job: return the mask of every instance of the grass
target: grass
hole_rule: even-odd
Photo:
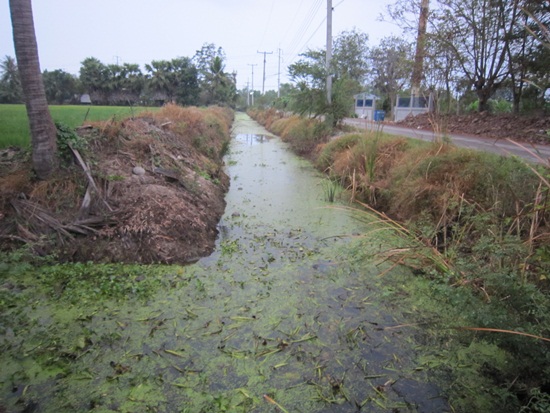
[[[106,120],[112,117],[121,118],[125,118],[146,110],[151,110],[151,108],[145,108],[141,107],[137,108],[110,106],[87,106],[65,105],[53,105],[49,108],[54,121],[59,122],[73,128],[80,126],[86,121],[99,121]],[[0,148],[14,146],[18,146],[22,147],[30,145],[30,132],[25,107],[24,105],[5,104],[0,106]]]
[[[393,262],[393,269],[403,265],[413,269],[419,281],[426,280],[427,295],[451,304],[457,313],[444,321],[441,317],[437,323],[442,328],[459,329],[463,340],[465,330],[473,333],[471,342],[457,341],[456,362],[449,362],[442,370],[452,371],[456,378],[456,406],[461,405],[460,394],[479,395],[487,378],[500,385],[490,397],[522,403],[525,392],[531,395],[530,406],[541,400],[541,406],[521,411],[548,411],[547,393],[539,394],[542,389],[547,389],[550,365],[546,344],[550,338],[550,317],[547,312],[550,305],[548,273],[550,269],[549,220],[550,183],[548,167],[530,165],[521,160],[458,148],[445,141],[425,143],[389,136],[373,131],[345,135],[330,140],[306,155],[314,159],[317,167],[332,179],[338,179],[352,191],[352,200],[360,201],[367,209],[378,213],[383,223],[397,234],[403,243],[399,247],[377,253],[382,262]],[[468,360],[479,360],[472,369],[482,378],[476,385],[464,370]],[[490,411],[479,399],[476,409],[457,408],[457,411]],[[415,290],[407,280],[403,296]],[[416,306],[423,315],[429,312],[425,304]],[[378,227],[366,234],[366,238],[382,230]],[[280,127],[285,120],[275,121],[272,127]],[[511,355],[522,362],[514,365]]]

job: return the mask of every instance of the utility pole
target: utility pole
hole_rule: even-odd
[[[265,51],[263,52],[258,51],[256,52],[264,55],[263,68],[263,80],[262,91],[262,95],[264,94],[265,86],[265,81],[266,73],[265,75],[266,63],[266,56],[267,54],[271,54],[274,52],[267,52]]]
[[[254,106],[254,66],[257,66],[257,64],[247,64],[252,67],[252,89],[251,93],[252,97],[252,106]]]
[[[332,14],[333,10],[332,5],[332,0],[327,0],[327,26],[326,63],[327,77],[326,81],[327,95],[327,101],[330,106],[332,102],[332,77],[331,73],[332,47]]]
[[[278,52],[279,56],[278,61],[278,91],[277,95],[279,99],[280,97],[280,84],[281,66],[281,53],[282,51],[279,47]]]

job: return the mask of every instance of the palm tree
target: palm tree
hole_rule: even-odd
[[[162,102],[171,101],[173,93],[172,92],[173,86],[171,80],[173,72],[172,67],[170,62],[165,60],[161,60],[159,61],[152,61],[151,64],[146,64],[145,67],[149,73],[148,78],[148,85],[155,101]]]
[[[0,103],[22,103],[22,92],[18,69],[15,59],[7,55],[4,60],[0,64]]]
[[[32,154],[33,169],[39,179],[46,179],[57,167],[56,129],[49,112],[40,67],[34,25],[31,0],[9,0],[15,50],[31,132]]]

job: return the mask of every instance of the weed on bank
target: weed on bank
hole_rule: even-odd
[[[413,279],[404,277],[395,289],[395,298],[410,301],[411,311],[423,325],[432,325],[432,336],[426,339],[426,345],[433,346],[433,355],[420,362],[454,378],[455,384],[451,390],[451,403],[457,411],[510,411],[541,412],[550,410],[550,280],[550,251],[549,171],[546,167],[529,165],[523,160],[457,148],[449,142],[428,143],[387,135],[379,127],[363,132],[344,133],[336,131],[315,135],[314,130],[323,124],[319,121],[282,116],[271,111],[259,117],[293,149],[309,147],[309,151],[296,151],[313,159],[318,168],[345,188],[350,198],[378,215],[383,226],[397,236],[400,247],[378,253],[379,260],[412,268],[417,277]],[[423,297],[439,300],[441,307],[428,306]],[[359,259],[369,259],[358,249],[354,255]]]

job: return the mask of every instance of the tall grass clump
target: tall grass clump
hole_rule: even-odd
[[[234,115],[230,109],[218,107],[201,108],[193,107],[183,107],[173,104],[165,105],[165,106],[153,115],[160,123],[165,125],[176,133],[179,138],[187,139],[197,149],[206,156],[213,159],[221,159],[227,147],[229,138],[229,131]]]
[[[272,124],[278,120],[284,118],[284,112],[278,110],[274,108],[270,108],[265,110],[255,109],[257,108],[251,108],[247,113],[254,119],[265,127],[266,129],[271,130]]]
[[[266,121],[267,117],[260,112],[248,112],[252,117],[273,133],[279,136],[285,142],[287,142],[292,150],[299,155],[308,156],[312,154],[319,144],[326,142],[333,131],[332,127],[328,123],[315,119],[304,118],[296,115],[288,117],[282,117],[271,122]]]
[[[394,163],[399,162],[400,156],[407,149],[408,145],[406,139],[387,136],[377,131],[368,131],[364,133],[346,134],[321,146],[316,161],[316,165],[319,169],[339,178],[350,191],[352,200],[364,201],[373,204],[380,204],[380,197],[386,185],[386,178],[388,171]]]
[[[342,189],[341,185],[336,179],[327,178],[322,181],[323,190],[325,201],[331,203],[335,202]]]

